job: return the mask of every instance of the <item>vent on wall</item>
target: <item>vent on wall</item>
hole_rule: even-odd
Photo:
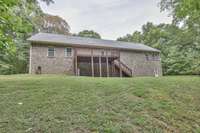
[[[41,66],[38,66],[36,70],[36,74],[42,74],[42,70]]]

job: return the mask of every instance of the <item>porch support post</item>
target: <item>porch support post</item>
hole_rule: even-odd
[[[94,77],[94,61],[93,52],[93,48],[91,51],[91,65],[92,73],[92,77]]]
[[[109,68],[108,55],[108,51],[106,51],[106,60],[107,72],[107,77],[109,77]]]
[[[100,74],[99,72],[100,77],[102,77],[102,68],[101,59],[101,55],[99,58],[99,70]]]
[[[78,76],[80,76],[78,74],[78,70],[77,57],[77,51],[75,47],[74,52],[75,56],[74,54],[75,58],[74,60],[75,64],[75,75]]]
[[[115,72],[114,67],[114,62],[112,60],[111,65],[111,69],[112,67],[111,71],[112,69],[111,76],[113,77]]]
[[[121,64],[120,58],[119,60],[119,65],[120,73],[120,77],[122,77],[122,73]]]
[[[120,77],[122,77],[122,71],[120,57],[121,59],[121,54],[119,50],[119,60],[118,58],[120,72]]]
[[[113,68],[113,76],[116,76],[115,65],[114,66],[114,61],[112,62]]]

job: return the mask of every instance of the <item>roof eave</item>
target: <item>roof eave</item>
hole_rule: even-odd
[[[161,53],[161,51],[156,49],[155,50],[151,50],[137,49],[122,48],[111,47],[99,46],[94,46],[84,45],[83,47],[83,44],[75,44],[74,45],[72,43],[71,45],[68,43],[55,42],[45,41],[34,40],[30,38],[29,38],[26,40],[33,43],[37,43],[48,44],[46,43],[53,45],[64,45],[62,46],[66,45],[74,47],[80,47],[95,48],[102,48],[117,49],[123,50],[136,51],[150,52],[154,52]],[[75,45],[76,45],[77,46],[73,46]]]

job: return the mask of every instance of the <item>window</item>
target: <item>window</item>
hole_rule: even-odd
[[[72,55],[72,48],[65,48],[65,57],[71,57]]]
[[[151,54],[145,54],[146,60],[149,61],[159,61],[160,59],[160,58],[159,54],[153,53]]]
[[[54,57],[55,55],[55,48],[51,47],[49,47],[48,50],[48,57]]]
[[[153,60],[158,60],[158,56],[155,54],[153,54]]]
[[[159,54],[154,53],[152,56],[153,56],[153,60],[156,61],[160,60]]]
[[[149,55],[147,54],[145,54],[146,59],[148,62],[149,59]]]

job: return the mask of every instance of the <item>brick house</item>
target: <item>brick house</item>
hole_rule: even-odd
[[[67,74],[81,76],[109,77],[118,77],[147,76],[161,76],[162,74],[161,64],[160,57],[160,51],[158,50],[142,44],[116,41],[97,39],[79,37],[62,35],[45,33],[38,33],[27,40],[31,42],[30,53],[30,62],[29,73],[32,74],[40,73],[43,74]]]

